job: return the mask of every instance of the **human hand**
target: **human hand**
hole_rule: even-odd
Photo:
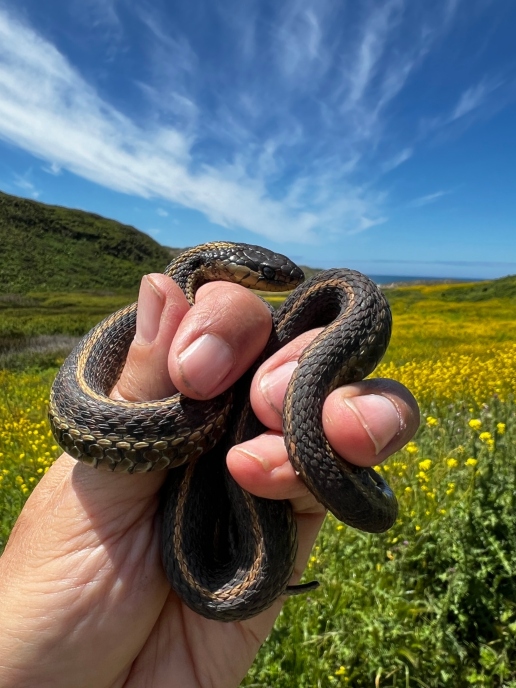
[[[159,531],[156,522],[159,491],[166,473],[130,475],[95,471],[63,454],[33,492],[19,518],[0,564],[0,687],[42,686],[83,688],[161,686],[238,686],[281,608],[281,600],[255,618],[240,623],[221,623],[202,618],[183,605],[166,582],[160,558]],[[140,295],[137,333],[122,376],[112,394],[132,401],[167,397],[177,389],[196,399],[214,397],[240,377],[262,350],[270,334],[271,320],[268,308],[251,293],[235,285],[212,283],[200,288],[195,307],[190,309],[178,287],[162,274],[143,279]],[[269,432],[229,451],[228,466],[234,478],[246,489],[261,496],[291,500],[298,524],[299,546],[294,577],[300,578],[325,512],[296,476],[287,458],[281,435],[281,408],[286,386],[298,355],[315,334],[311,332],[288,345],[263,364],[254,378],[251,394],[253,408]],[[335,391],[325,403],[323,423],[328,438],[338,453],[358,465],[375,465],[405,444],[418,426],[417,405],[408,391],[390,380],[370,380]]]

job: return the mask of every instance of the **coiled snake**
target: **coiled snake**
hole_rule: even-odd
[[[186,250],[164,271],[178,283],[192,305],[197,287],[210,280],[229,280],[257,289],[280,291],[296,288],[273,315],[273,331],[263,355],[231,390],[207,402],[194,401],[179,394],[167,399],[145,402],[112,401],[108,396],[120,375],[135,331],[136,303],[109,316],[86,335],[62,365],[51,390],[49,416],[52,431],[59,445],[73,457],[100,469],[134,473],[172,468],[163,493],[162,558],[170,584],[187,605],[208,618],[227,621],[249,618],[269,607],[280,595],[297,593],[302,586],[289,586],[297,545],[295,523],[289,502],[268,500],[250,495],[234,482],[224,464],[228,447],[264,431],[249,403],[249,386],[256,368],[279,348],[310,328],[325,327],[303,353],[289,383],[284,405],[284,438],[290,461],[311,492],[342,522],[364,531],[381,532],[391,527],[397,516],[397,502],[390,488],[374,470],[351,465],[335,454],[322,432],[322,406],[327,395],[338,386],[363,379],[374,369],[387,348],[391,329],[391,314],[384,296],[366,276],[346,268],[323,271],[300,285],[304,273],[287,258],[253,245],[214,242]]]

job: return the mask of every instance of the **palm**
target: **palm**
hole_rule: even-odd
[[[53,596],[58,615],[54,622],[66,624],[75,631],[66,636],[54,656],[48,655],[48,669],[54,673],[61,657],[74,657],[74,672],[85,686],[161,686],[238,685],[267,634],[279,609],[279,605],[250,621],[228,624],[211,621],[199,616],[186,607],[170,589],[164,575],[159,552],[159,530],[156,526],[157,490],[163,477],[158,475],[139,476],[117,475],[103,476],[78,463],[70,470],[73,460],[63,455],[44,479],[28,505],[46,531],[45,551],[32,550],[38,561],[41,584],[38,589],[38,597]],[[120,487],[114,500],[112,485],[105,485],[105,481],[119,481]],[[61,673],[65,685],[69,685],[69,673],[63,665]],[[63,529],[56,513],[66,520]],[[111,504],[105,503],[109,489]],[[46,555],[50,545],[52,558]]]

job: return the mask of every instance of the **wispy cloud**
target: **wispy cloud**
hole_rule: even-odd
[[[62,171],[60,166],[54,162],[50,164],[50,165],[42,167],[43,171],[49,174],[56,176],[60,175]]]
[[[361,101],[366,91],[374,79],[380,59],[384,53],[389,37],[395,26],[400,20],[400,15],[404,3],[400,0],[389,0],[384,3],[368,9],[369,16],[364,25],[363,32],[353,67],[349,74],[351,88],[347,98],[350,105]]]
[[[275,47],[279,66],[287,79],[294,79],[299,88],[304,88],[307,83],[306,78],[313,78],[315,74],[321,77],[328,65],[328,57],[323,41],[325,30],[324,26],[329,5],[327,0],[294,1],[283,3],[282,12],[275,33]]]
[[[38,191],[34,184],[30,179],[31,171],[29,170],[28,174],[21,176],[23,175],[14,174],[14,184],[20,189],[31,196],[32,198],[37,199],[40,195],[40,191]]]
[[[451,193],[451,190],[443,190],[419,197],[409,202],[407,206],[411,207],[415,208],[424,206],[435,202],[441,198]]]
[[[406,147],[385,161],[382,166],[382,170],[384,173],[392,170],[398,167],[406,161],[411,158],[414,153],[414,149],[411,147]]]
[[[461,95],[449,118],[451,122],[466,115],[479,108],[491,94],[494,91],[503,83],[499,80],[489,80],[483,79],[481,82],[465,90]]]
[[[501,107],[507,99],[513,97],[514,83],[502,96],[498,93],[504,85],[504,80],[499,76],[483,76],[478,82],[462,91],[458,96],[455,102],[448,111],[434,117],[423,119],[421,129],[423,138],[434,132],[442,133],[448,131],[453,131],[454,127],[465,128],[484,113],[491,114]]]

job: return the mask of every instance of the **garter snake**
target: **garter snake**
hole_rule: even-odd
[[[391,314],[384,296],[366,276],[348,269],[330,269],[301,284],[303,273],[288,258],[253,245],[215,242],[188,249],[166,268],[165,273],[175,280],[193,305],[197,287],[210,280],[226,280],[269,291],[294,290],[273,315],[273,331],[262,356],[231,390],[207,402],[194,401],[180,394],[162,400],[139,402],[112,400],[108,395],[120,376],[135,329],[137,304],[131,305],[107,317],[81,340],[59,371],[50,393],[49,420],[57,443],[71,456],[96,468],[134,473],[171,468],[163,493],[162,522],[162,559],[170,584],[187,605],[205,617],[225,621],[246,619],[268,608],[279,595],[298,592],[296,586],[289,587],[297,546],[295,523],[289,502],[258,498],[238,487],[224,465],[228,447],[257,435],[264,429],[251,411],[248,388],[257,366],[285,344],[310,328],[324,327],[303,353],[289,383],[285,400],[283,429],[288,456],[297,473],[320,502],[343,522],[367,532],[383,532],[395,522],[398,504],[390,488],[374,470],[351,465],[335,454],[322,431],[322,405],[328,394],[338,386],[360,380],[372,372],[387,348],[391,329]]]

